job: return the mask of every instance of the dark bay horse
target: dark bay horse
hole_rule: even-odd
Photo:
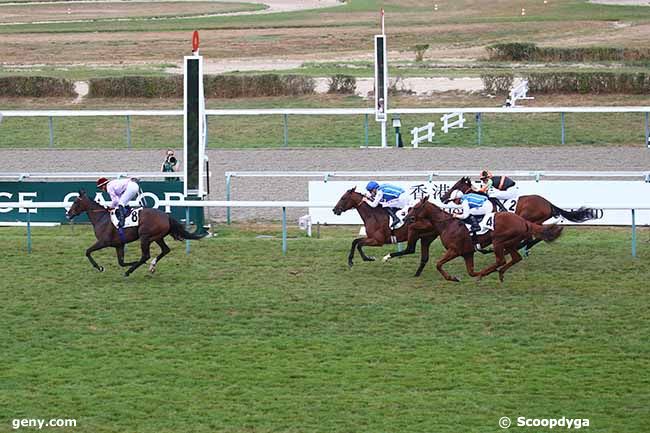
[[[143,208],[140,212],[139,217],[140,221],[138,226],[124,229],[125,243],[119,238],[117,229],[111,221],[109,211],[98,203],[90,199],[83,189],[66,214],[67,219],[71,219],[86,211],[98,241],[86,250],[86,256],[95,269],[104,272],[104,267],[97,264],[90,253],[108,247],[115,247],[119,265],[123,267],[130,266],[124,275],[128,276],[136,269],[147,261],[150,257],[150,245],[154,242],[160,246],[161,252],[151,263],[149,269],[151,273],[155,272],[157,262],[171,251],[164,240],[164,236],[171,235],[175,240],[200,239],[207,234],[196,235],[188,232],[179,222],[167,214],[159,210],[151,208]],[[141,257],[137,262],[124,263],[124,244],[140,239],[141,251]]]
[[[541,224],[553,217],[561,217],[573,222],[579,223],[599,218],[599,210],[584,207],[577,210],[569,211],[559,208],[544,198],[538,195],[522,195],[519,198],[515,209],[508,209],[530,222],[537,224]],[[447,202],[452,191],[457,190],[466,193],[472,190],[472,183],[469,177],[462,177],[458,182],[441,197],[441,202]]]
[[[421,234],[434,232],[438,233],[446,252],[436,264],[436,268],[446,280],[458,282],[458,278],[449,274],[443,269],[443,265],[454,258],[462,256],[465,261],[468,274],[473,277],[481,278],[497,270],[499,271],[499,280],[503,281],[505,272],[522,258],[517,249],[522,241],[532,237],[551,242],[558,238],[562,231],[562,227],[554,225],[548,225],[544,226],[527,221],[513,213],[495,213],[494,230],[476,238],[483,248],[492,243],[496,259],[496,263],[478,272],[474,271],[474,246],[468,230],[462,222],[436,206],[425,197],[409,211],[407,218],[409,233],[407,251],[414,248],[415,243]],[[419,273],[428,259],[428,250],[425,259],[424,247]],[[387,258],[398,257],[408,252],[404,251],[390,254]],[[505,258],[509,254],[512,260],[508,263]]]
[[[390,229],[390,218],[387,212],[381,207],[373,208],[363,201],[364,195],[355,191],[356,186],[344,193],[333,209],[333,214],[340,215],[344,212],[353,208],[357,210],[363,221],[366,232],[366,236],[357,238],[353,240],[351,249],[348,258],[348,265],[352,268],[355,248],[356,248],[364,261],[375,261],[374,257],[367,256],[362,249],[363,246],[381,246],[388,244],[406,241],[408,237],[408,232],[406,224],[394,231]],[[422,240],[422,245],[426,244],[428,245],[435,240],[436,236],[427,236],[423,233]]]

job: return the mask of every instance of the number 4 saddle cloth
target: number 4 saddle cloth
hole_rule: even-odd
[[[142,208],[131,209],[125,220],[124,228],[135,227],[139,226],[139,214]],[[116,213],[116,209],[112,209],[110,212],[111,221],[117,229],[119,222]]]
[[[484,215],[484,217],[480,220],[479,225],[481,230],[475,234],[480,235],[487,233],[489,230],[494,230],[494,218],[495,214],[493,211],[492,213],[488,213]],[[469,232],[471,233],[471,224],[465,224]]]

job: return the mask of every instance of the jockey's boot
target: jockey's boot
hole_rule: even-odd
[[[125,220],[127,215],[127,210],[123,205],[119,205],[118,208],[117,212],[118,222],[118,228],[123,229],[125,224]]]
[[[466,219],[470,222],[471,228],[470,232],[472,243],[473,243],[476,250],[480,250],[481,248],[480,242],[479,242],[477,238],[477,234],[480,230],[480,226],[479,224],[478,217],[475,215],[471,215]]]
[[[397,216],[396,209],[394,208],[387,207],[386,209],[390,216],[392,220],[392,224],[390,225],[390,229],[393,230],[401,223],[401,219]]]

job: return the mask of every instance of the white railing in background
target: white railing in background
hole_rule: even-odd
[[[287,208],[333,208],[335,203],[300,201],[195,201],[173,200],[159,200],[159,206],[172,207],[180,207],[188,209],[192,207],[238,207],[261,208],[282,208],[282,253],[287,254],[287,217],[286,212]],[[72,203],[68,202],[43,202],[19,201],[17,202],[0,202],[1,208],[21,208],[25,209],[28,242],[28,251],[31,251],[31,233],[30,210],[42,208],[59,208],[68,209]],[[632,256],[636,258],[636,229],[635,210],[650,210],[650,206],[640,206],[635,204],[627,205],[614,204],[610,205],[604,205],[582,204],[586,206],[596,207],[606,210],[631,210],[632,242]],[[564,203],[560,203],[556,205],[565,208],[570,208],[574,206]],[[131,205],[139,205],[136,201]]]
[[[449,132],[449,129],[459,129],[464,128],[465,119],[463,113],[459,112],[454,112],[443,115],[440,119],[443,124],[440,130],[446,134]],[[451,121],[449,120],[454,118],[456,118],[455,120]]]
[[[439,108],[395,108],[386,110],[388,115],[397,114],[446,114],[451,112],[463,114],[472,113],[476,114],[477,126],[477,143],[481,145],[481,114],[486,113],[528,114],[537,113],[561,113],[561,144],[565,143],[565,129],[564,114],[569,113],[645,113],[645,145],[650,147],[650,106],[602,106],[600,107],[487,107]],[[130,116],[183,116],[183,110],[2,110],[0,114],[0,118],[23,117],[49,117],[50,141],[50,148],[54,145],[54,135],[52,118],[61,117],[122,116],[126,118],[126,132],[128,148],[131,148]],[[205,109],[206,118],[210,116],[243,116],[282,115],[284,119],[284,146],[288,146],[288,115],[365,115],[365,145],[368,146],[368,118],[375,113],[373,108],[303,108],[278,108],[276,109]]]
[[[433,137],[435,136],[435,132],[433,130],[435,126],[435,122],[430,122],[425,125],[421,127],[416,127],[411,130],[412,137],[411,143],[414,148],[418,148],[420,143],[427,141],[431,143],[433,142]],[[425,135],[420,136],[421,132],[425,132]]]
[[[173,177],[174,178],[184,178],[184,172],[57,172],[10,172],[8,173],[0,173],[0,180],[8,180],[23,181],[29,179],[41,179],[45,180],[66,179],[75,179],[73,180],[86,179],[95,180],[99,177],[116,178],[135,178],[140,179],[163,178]]]

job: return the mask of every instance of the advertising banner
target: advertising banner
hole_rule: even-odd
[[[516,181],[520,196],[536,194],[545,198],[554,204],[567,210],[576,209],[584,205],[595,208],[602,206],[615,206],[628,207],[632,204],[642,207],[650,207],[650,183],[635,181],[547,181],[538,182],[532,181]],[[331,202],[333,207],[347,190],[356,186],[356,191],[365,193],[365,186],[369,180],[361,181],[309,181],[309,200],[316,202]],[[415,202],[428,194],[431,201],[439,201],[441,196],[454,185],[456,181],[437,181],[433,182],[411,181],[381,181],[380,183],[390,183],[405,189]],[[311,223],[332,224],[362,224],[361,218],[353,208],[339,216],[334,215],[331,209],[319,208],[310,208]],[[602,218],[585,222],[584,225],[631,225],[631,210],[603,210]],[[635,216],[637,225],[650,225],[650,210],[637,210]],[[562,224],[575,224],[563,220]]]

